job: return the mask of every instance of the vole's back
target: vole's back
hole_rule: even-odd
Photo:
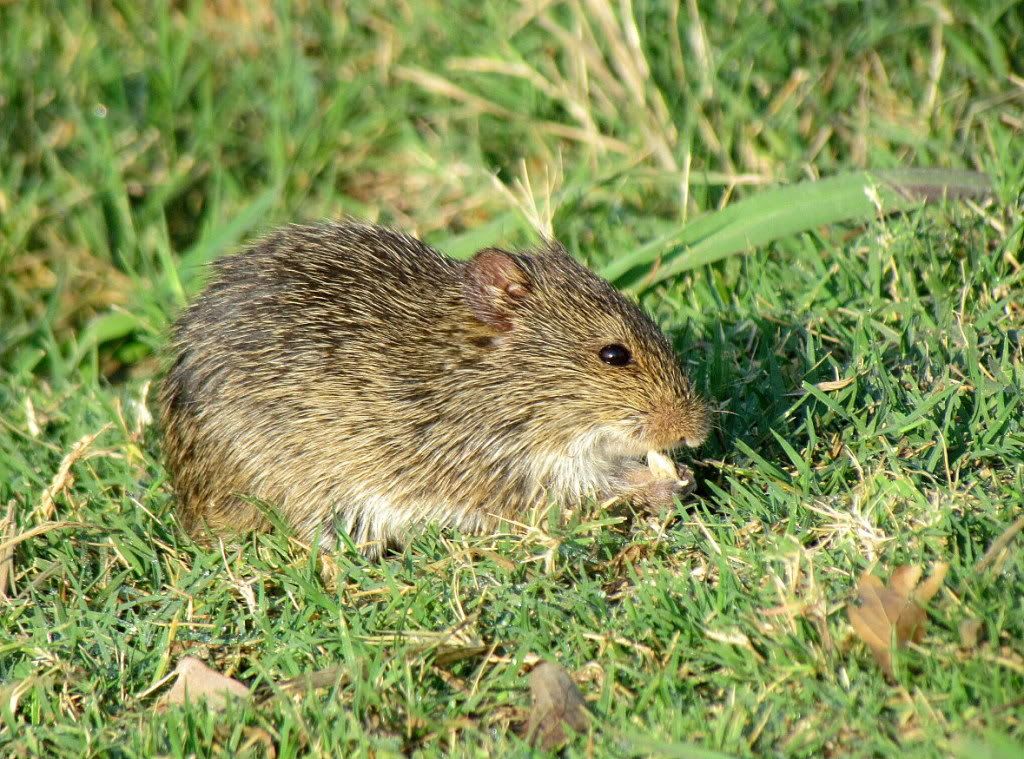
[[[174,341],[176,357],[162,388],[166,454],[180,500],[182,518],[188,528],[250,529],[264,523],[262,512],[239,496],[256,496],[283,510],[303,535],[333,532],[332,515],[339,499],[356,496],[357,482],[389,467],[381,456],[402,457],[402,446],[388,438],[399,432],[404,411],[394,389],[406,386],[411,395],[424,393],[423,380],[437,371],[459,315],[457,265],[413,238],[375,227],[351,224],[285,228],[240,254],[220,260],[204,295],[178,320]],[[357,538],[372,539],[373,530],[352,525]]]
[[[616,495],[632,487],[634,457],[646,450],[703,439],[707,425],[703,404],[692,394],[662,334],[638,308],[557,248],[531,256],[484,250],[468,263],[453,261],[408,236],[364,224],[329,224],[315,227],[290,227],[217,264],[207,289],[176,323],[172,349],[175,357],[159,393],[166,459],[179,500],[179,513],[189,531],[247,530],[267,523],[259,501],[278,511],[301,537],[332,540],[343,530],[359,544],[401,540],[410,527],[430,521],[476,530],[520,513],[546,496],[577,497],[588,491]],[[610,369],[606,352],[625,341],[637,355],[628,367]]]
[[[381,358],[429,336],[408,334],[411,327],[453,319],[458,308],[458,264],[413,238],[381,228],[355,224],[284,228],[238,255],[225,258],[215,265],[213,281],[176,326],[176,347],[183,351],[171,374],[186,400],[190,391],[208,387],[202,378],[198,385],[190,374],[209,366],[211,355],[206,353],[199,364],[187,360],[193,343],[213,347],[236,365],[246,364],[263,379],[273,378],[275,370],[310,366],[315,372],[306,378],[293,374],[298,381],[320,382],[326,373],[347,375],[359,371],[386,374]]]

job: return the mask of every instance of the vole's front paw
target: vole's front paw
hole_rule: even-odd
[[[676,499],[682,500],[695,490],[695,478],[691,469],[685,465],[674,462],[659,454],[649,457],[647,466],[639,465],[628,473],[629,487],[623,498],[637,505],[653,511],[662,511],[673,507]]]
[[[682,465],[679,469],[679,478],[672,480],[652,480],[636,491],[632,498],[635,504],[657,511],[661,511],[672,508],[675,504],[675,499],[682,500],[695,490],[695,481],[691,471]]]

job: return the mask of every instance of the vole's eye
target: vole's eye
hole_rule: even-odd
[[[599,351],[599,356],[604,363],[618,367],[625,366],[632,362],[632,355],[628,348],[620,344],[612,344],[602,347]]]

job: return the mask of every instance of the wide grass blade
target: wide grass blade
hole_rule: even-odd
[[[848,173],[821,180],[804,182],[763,192],[701,217],[671,235],[658,239],[607,265],[600,273],[621,287],[641,291],[686,271],[712,263],[733,254],[745,252],[778,239],[812,230],[824,225],[853,221],[866,222],[880,215],[913,208],[920,203],[987,195],[992,189],[987,175],[971,171],[936,169],[903,169]]]

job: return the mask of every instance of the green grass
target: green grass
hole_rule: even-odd
[[[285,2],[71,3],[0,3],[0,516],[11,515],[1,542],[19,537],[0,609],[0,753],[6,756],[242,754],[263,728],[279,756],[529,754],[512,729],[530,703],[522,664],[541,655],[573,673],[597,717],[593,734],[570,744],[569,756],[1021,756],[1024,734],[1024,537],[980,571],[976,563],[1024,507],[1024,15],[1020,3],[761,2],[704,4],[561,2],[535,12],[531,3],[420,1],[348,4],[347,12]],[[642,299],[675,339],[698,384],[721,408],[716,431],[696,462],[701,488],[665,528],[596,511],[542,517],[530,534],[474,538],[430,531],[395,558],[373,563],[349,552],[317,558],[281,535],[258,535],[216,551],[194,545],[176,526],[157,433],[145,409],[170,320],[202,284],[204,264],[277,223],[350,214],[402,227],[459,256],[491,243],[528,244],[539,222],[599,271],[619,272],[626,286],[628,264],[677,254],[689,222],[779,184],[845,172],[913,167],[984,170],[994,183],[991,202],[950,203],[857,224],[822,227],[650,283]],[[943,560],[951,565],[922,644],[900,652],[889,684],[849,626],[844,608],[861,572]],[[156,709],[164,677],[189,653],[254,687],[338,664],[349,674],[337,687],[210,711],[201,706]],[[962,648],[958,628],[968,618],[983,623],[979,647]],[[50,490],[77,440],[99,433]],[[451,645],[490,652],[448,662]],[[849,377],[840,390],[817,385]]]

